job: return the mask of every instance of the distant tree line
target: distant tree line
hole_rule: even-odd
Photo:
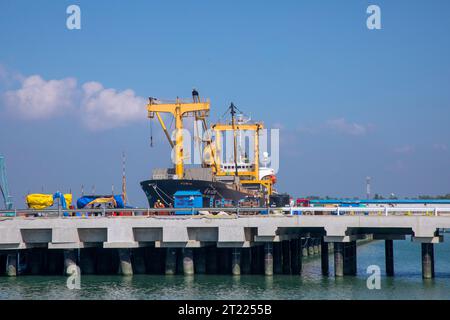
[[[352,197],[354,198],[348,197],[344,198],[340,197],[333,197],[327,196],[323,197],[314,195],[311,195],[306,197],[306,199],[313,200],[328,200],[332,199],[345,200],[358,200],[361,198],[357,197]],[[419,199],[423,200],[444,199],[450,199],[450,194],[446,194],[444,195],[439,195],[435,196],[427,195],[420,195],[417,197],[404,197],[404,199]],[[385,197],[382,195],[376,193],[373,198],[373,199],[377,200],[390,199],[398,199],[398,197],[394,195],[392,195]]]

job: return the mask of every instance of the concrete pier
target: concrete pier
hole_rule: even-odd
[[[308,239],[307,245],[308,243],[308,254],[309,256],[313,256],[314,254],[314,247],[313,238],[308,238],[307,241]]]
[[[251,274],[251,257],[250,248],[242,248],[241,251],[241,273],[244,274]]]
[[[271,243],[265,243],[264,246],[264,274],[267,276],[272,276],[274,272],[274,268],[273,249],[273,244]]]
[[[167,248],[166,251],[166,263],[165,274],[168,275],[173,275],[177,273],[177,249],[175,248]]]
[[[131,259],[133,270],[133,274],[146,274],[145,255],[144,248],[135,248],[131,250],[131,255],[132,261]]]
[[[206,249],[207,248],[203,247],[194,250],[194,265],[195,273],[198,274],[205,274],[206,272]]]
[[[214,246],[209,246],[211,247],[207,247],[206,253],[207,251],[206,262],[207,262],[206,266],[206,270],[207,274],[217,274],[218,272],[218,261],[217,248]]]
[[[313,238],[314,254],[317,255],[320,253],[320,239],[316,238]]]
[[[96,274],[117,274],[118,268],[118,258],[117,251],[114,249],[107,249],[97,248],[96,253],[97,255]]]
[[[344,276],[344,243],[340,242],[336,242],[335,244],[334,242],[334,272],[336,277],[340,277]]]
[[[130,249],[118,249],[119,261],[119,274],[126,276],[130,276],[133,275],[133,269],[131,259]]]
[[[357,264],[356,241],[352,241],[344,243],[344,251],[343,255],[344,259],[344,271],[343,269],[344,275],[356,275],[357,269]]]
[[[194,265],[193,250],[190,248],[183,248],[182,252],[183,256],[183,271],[184,275],[193,275],[194,273]]]
[[[393,276],[394,274],[394,258],[393,240],[388,240],[385,240],[385,255],[386,275],[388,276]]]
[[[433,243],[423,243],[421,244],[422,258],[422,277],[425,279],[429,279],[434,278],[435,274],[434,269],[434,247]]]
[[[29,265],[30,273],[33,275],[39,275],[43,273],[43,253],[41,249],[39,248],[34,248],[27,252],[28,254]]]
[[[394,274],[393,240],[400,240],[412,235],[412,241],[422,245],[422,265],[424,278],[432,278],[434,274],[434,246],[445,239],[438,233],[442,229],[450,229],[450,217],[443,208],[436,208],[432,217],[427,214],[402,215],[400,211],[386,215],[380,215],[374,211],[369,214],[315,215],[276,216],[271,217],[244,215],[237,217],[173,217],[116,217],[89,219],[11,217],[3,220],[0,226],[0,274],[6,274],[6,256],[18,251],[27,261],[26,274],[66,274],[68,265],[80,264],[83,274],[116,274],[118,269],[132,269],[127,274],[147,272],[152,274],[201,272],[231,274],[238,261],[230,253],[240,250],[239,273],[266,274],[265,244],[272,244],[272,273],[296,274],[301,256],[321,256],[322,271],[325,275],[329,270],[327,252],[334,251],[335,271],[336,276],[353,275],[357,272],[356,241],[366,238],[365,232],[377,239],[386,240],[386,274]],[[196,250],[193,257],[187,255],[193,262],[193,272],[188,271],[183,261],[188,251]],[[324,237],[319,246],[318,236]],[[396,208],[388,208],[389,214]],[[175,257],[170,256],[169,252],[175,253]],[[80,252],[79,258],[74,252]],[[16,274],[20,271],[16,265]],[[7,262],[11,267],[14,262]],[[302,237],[300,245],[298,238]]]
[[[232,275],[234,275],[236,276],[241,274],[241,249],[239,248],[232,248],[231,255],[231,267]]]
[[[14,277],[18,275],[18,267],[17,252],[11,252],[13,253],[9,253],[6,257],[6,275],[12,277]]]
[[[263,244],[259,244],[252,247],[251,248],[251,273],[254,274],[264,274],[264,246]]]
[[[308,249],[307,245],[308,239],[306,238],[301,238],[302,255],[304,257],[308,257]]]
[[[96,273],[96,265],[97,261],[96,256],[96,248],[85,248],[80,250],[80,261],[79,263],[81,274],[85,275],[94,274]]]
[[[54,275],[60,275],[64,272],[62,267],[63,263],[63,255],[61,250],[57,250],[53,249],[54,250],[49,250],[45,253],[46,257],[46,266],[45,271],[47,274]]]
[[[323,237],[322,236],[320,240],[321,252],[321,267],[322,275],[328,275],[329,273],[329,246],[328,242],[325,242]]]
[[[68,249],[70,250],[64,250],[64,274],[68,276],[72,275],[74,271],[74,268],[72,267],[77,267],[77,251],[73,249]]]
[[[273,245],[273,273],[276,274],[281,274],[283,273],[282,264],[282,252],[281,243],[279,242],[274,242]]]
[[[299,254],[299,239],[293,239],[290,241],[290,245],[291,265],[291,273],[293,274],[297,274],[297,275],[301,273],[301,254]]]
[[[283,270],[283,274],[291,274],[291,261],[290,248],[290,244],[289,240],[286,240],[282,241],[282,252]]]

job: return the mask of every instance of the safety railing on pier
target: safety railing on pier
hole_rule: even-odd
[[[258,216],[265,217],[269,216],[310,215],[351,216],[356,215],[375,216],[450,216],[450,207],[392,207],[387,206],[383,207],[281,207],[277,208],[267,207],[260,207],[256,208],[246,207],[206,208],[155,208],[97,209],[45,209],[41,210],[27,209],[0,210],[0,217],[20,217],[24,218],[33,217],[33,218],[42,217],[86,218],[107,217],[149,217],[186,218],[202,216],[216,216],[220,217],[232,216],[236,217],[245,216]]]

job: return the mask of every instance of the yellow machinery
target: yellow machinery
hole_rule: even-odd
[[[209,114],[210,106],[209,102],[188,102],[182,102],[177,98],[176,103],[158,103],[151,97],[147,106],[148,113],[148,117],[151,118],[157,117],[172,148],[174,148],[175,161],[175,173],[180,180],[184,177],[184,168],[183,161],[184,157],[183,152],[183,137],[182,133],[183,125],[183,118],[191,116],[195,117],[196,120],[204,120]],[[172,114],[175,120],[175,143],[173,142],[165,124],[159,113],[167,113]]]
[[[211,168],[215,176],[223,176],[231,174],[222,170],[220,164],[220,157],[215,155],[221,150],[221,136],[222,132],[233,131],[234,137],[234,152],[235,172],[230,175],[241,177],[240,182],[243,185],[260,185],[264,187],[268,196],[272,194],[272,186],[274,182],[269,179],[260,180],[259,173],[259,134],[263,127],[263,123],[236,123],[234,116],[236,112],[233,103],[230,107],[232,118],[231,124],[226,124],[218,123],[211,126],[216,141],[213,146],[211,137],[206,139],[207,145],[205,149],[202,161],[202,165]],[[186,102],[177,98],[176,101],[170,103],[162,102],[154,98],[149,98],[149,102],[147,108],[149,118],[157,118],[167,138],[169,143],[174,150],[175,173],[178,179],[184,179],[184,164],[183,137],[182,133],[183,125],[183,118],[192,117],[197,121],[201,120],[205,131],[207,130],[206,119],[209,115],[210,105],[210,101],[202,101],[198,97],[192,102]],[[238,171],[236,143],[236,131],[252,131],[254,138],[254,165],[247,171]],[[175,120],[175,140],[173,141],[160,113],[171,114]],[[209,159],[205,159],[206,152],[210,154]]]

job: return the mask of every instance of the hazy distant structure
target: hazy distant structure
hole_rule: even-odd
[[[371,177],[367,176],[366,179],[366,199],[370,199],[371,189],[370,190]]]

